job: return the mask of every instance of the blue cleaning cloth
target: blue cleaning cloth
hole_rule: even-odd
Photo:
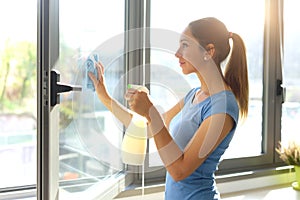
[[[89,72],[92,72],[98,80],[98,74],[96,66],[96,62],[100,61],[99,60],[98,54],[92,54],[94,55],[90,55],[87,60],[86,60],[84,65],[86,69],[86,79],[87,81],[86,86],[87,88],[93,90],[91,91],[95,91],[95,89],[92,81],[88,75]]]

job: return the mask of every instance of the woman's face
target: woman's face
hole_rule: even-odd
[[[180,66],[182,68],[182,72],[185,74],[189,74],[191,73],[198,72],[199,69],[203,63],[203,60],[205,52],[204,50],[199,44],[193,36],[189,28],[186,28],[182,34],[179,43],[180,45],[175,55],[179,60]]]

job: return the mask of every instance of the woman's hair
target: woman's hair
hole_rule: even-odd
[[[222,76],[224,80],[231,88],[237,100],[240,110],[241,117],[246,117],[248,113],[249,90],[246,51],[244,43],[242,39],[238,34],[229,32],[226,27],[222,22],[217,19],[212,17],[207,17],[209,18],[204,18],[194,21],[189,24],[189,27],[193,35],[197,40],[201,46],[205,49],[208,44],[213,44],[215,49],[215,54],[213,57],[215,63],[222,75],[221,62],[225,60],[230,52],[230,48],[229,39],[231,38],[233,42],[232,45],[232,50],[230,58],[226,66],[224,74]]]

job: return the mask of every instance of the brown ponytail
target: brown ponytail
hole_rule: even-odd
[[[248,112],[249,90],[248,75],[247,64],[246,51],[244,43],[242,39],[238,34],[232,33],[231,36],[233,42],[231,55],[228,63],[225,69],[225,73],[224,75],[226,83],[230,86],[236,98],[240,108],[240,113],[242,118],[248,117],[247,116]]]
[[[230,52],[229,38],[232,38],[233,43],[232,48],[231,56],[229,61],[225,69],[224,75],[223,77],[225,82],[229,85],[237,100],[240,110],[240,114],[241,118],[247,117],[248,111],[249,91],[248,78],[247,63],[245,46],[243,41],[241,37],[237,34],[229,32],[226,27],[222,22],[215,18],[211,17],[207,17],[194,21],[189,24],[189,27],[193,35],[204,49],[208,44],[214,44],[216,51],[216,56],[213,58],[216,65],[218,66],[220,73],[222,73],[220,64],[226,59]]]

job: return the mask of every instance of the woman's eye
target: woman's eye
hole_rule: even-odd
[[[182,43],[182,47],[185,48],[189,47],[188,46],[188,44],[186,43]]]

